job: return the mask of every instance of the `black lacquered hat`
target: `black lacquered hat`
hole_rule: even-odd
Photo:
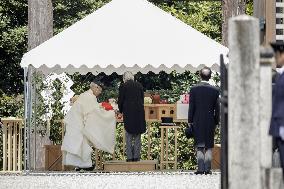
[[[103,89],[104,89],[104,85],[102,81],[101,83],[101,77],[97,77],[95,78],[94,78],[91,82],[96,84],[102,88]]]
[[[270,43],[270,44],[273,49],[275,53],[278,52],[283,53],[284,51],[284,42],[282,41],[276,41],[278,42],[274,42]]]

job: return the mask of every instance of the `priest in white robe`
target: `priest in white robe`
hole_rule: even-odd
[[[114,153],[115,139],[115,130],[116,124],[115,113],[113,110],[107,111],[98,103],[97,98],[102,92],[102,88],[98,82],[92,82],[89,90],[81,94],[74,103],[70,110],[66,115],[64,119],[66,130],[61,149],[63,153],[63,164],[83,168],[88,168],[93,167],[91,158],[92,150],[92,146],[96,148],[110,153]]]

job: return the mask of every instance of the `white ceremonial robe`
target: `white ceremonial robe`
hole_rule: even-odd
[[[63,164],[77,166],[82,168],[91,167],[92,165],[91,156],[92,150],[91,145],[96,148],[110,153],[114,153],[115,139],[115,128],[116,124],[115,113],[114,111],[108,111],[104,110],[102,106],[97,102],[97,99],[90,89],[80,95],[66,115],[64,119],[64,122],[66,126],[66,130],[61,149],[63,153]]]

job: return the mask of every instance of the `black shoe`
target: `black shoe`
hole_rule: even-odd
[[[133,159],[126,159],[126,162],[133,162]]]
[[[205,171],[205,175],[212,175],[212,171]]]
[[[93,166],[86,168],[77,167],[76,166],[75,171],[93,171],[95,167],[95,165],[91,165]]]
[[[197,171],[193,173],[196,175],[200,175],[205,173],[202,171]]]
[[[137,162],[141,160],[137,159],[139,158],[135,158],[134,157],[133,162]]]
[[[95,167],[94,164],[92,167],[85,168],[81,168],[85,171],[93,171]]]

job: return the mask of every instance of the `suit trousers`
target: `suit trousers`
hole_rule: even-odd
[[[132,160],[135,159],[139,161],[140,160],[141,144],[141,134],[134,134],[128,133],[126,130],[126,152],[127,158],[128,160]]]
[[[278,138],[276,139],[277,141],[277,143],[279,151],[280,157],[280,161],[283,173],[283,180],[284,178],[284,141],[282,139]]]
[[[198,168],[197,170],[201,172],[210,171],[211,169],[212,153],[212,148],[198,147],[196,148],[197,152],[197,160]]]

